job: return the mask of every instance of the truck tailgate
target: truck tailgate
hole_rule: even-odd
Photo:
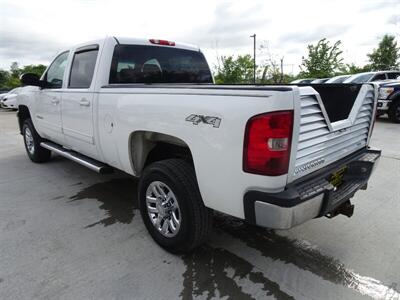
[[[300,87],[300,100],[295,105],[295,114],[291,160],[289,170],[288,183],[317,170],[353,153],[358,150],[367,147],[375,115],[377,97],[376,86],[372,84],[357,85],[349,84],[323,84]]]

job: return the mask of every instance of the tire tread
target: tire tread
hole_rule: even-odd
[[[24,128],[27,127],[29,128],[33,136],[35,147],[35,151],[33,155],[29,153],[29,152],[26,147],[26,144],[25,146],[28,156],[33,162],[37,163],[41,163],[49,161],[51,157],[51,151],[40,146],[42,139],[39,135],[35,129],[31,119],[29,118],[24,121],[23,126],[23,134],[25,134],[25,132]],[[25,136],[24,138],[24,145],[25,143]]]
[[[141,177],[144,178],[155,169],[160,169],[165,171],[172,178],[174,178],[175,183],[180,186],[190,195],[193,196],[186,200],[192,209],[191,221],[193,230],[190,235],[190,238],[188,239],[182,244],[172,248],[166,249],[175,253],[184,253],[189,252],[200,245],[205,242],[212,228],[212,215],[210,210],[205,207],[201,197],[196,178],[194,169],[192,165],[183,159],[168,159],[156,162],[148,166]]]
[[[400,123],[400,120],[396,118],[396,110],[399,105],[400,107],[400,99],[396,100],[398,101],[393,100],[393,102],[390,106],[388,113],[389,118],[392,122],[396,123]]]

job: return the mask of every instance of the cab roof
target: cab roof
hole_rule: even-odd
[[[194,45],[183,43],[162,39],[157,39],[131,38],[125,37],[107,36],[106,38],[88,41],[84,43],[81,43],[69,48],[69,50],[93,44],[102,44],[105,40],[112,39],[116,41],[117,43],[127,45],[139,45],[154,46],[183,49],[195,51],[200,51],[199,47]]]
[[[152,39],[136,38],[118,37],[114,37],[120,44],[133,45],[142,45],[155,46],[170,47],[189,50],[196,51],[200,51],[200,48],[197,46],[189,44],[172,41],[170,40],[160,39],[150,38]],[[160,41],[167,41],[173,43],[173,45],[165,45],[152,43],[151,40]]]

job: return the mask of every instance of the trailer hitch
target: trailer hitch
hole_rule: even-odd
[[[325,217],[332,218],[340,214],[344,215],[350,218],[353,215],[354,211],[354,206],[355,205],[351,204],[350,200],[347,200],[334,210],[325,215],[327,216]]]

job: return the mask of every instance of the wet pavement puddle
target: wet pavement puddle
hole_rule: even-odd
[[[137,181],[130,178],[117,178],[109,181],[97,183],[93,185],[84,188],[79,192],[73,196],[69,197],[70,201],[80,201],[88,199],[95,199],[101,203],[99,208],[106,211],[107,217],[92,224],[87,225],[86,229],[100,224],[107,226],[117,223],[130,224],[135,214],[135,210],[137,207]]]
[[[378,299],[400,299],[400,293],[395,282],[388,286],[378,280],[355,273],[338,260],[334,258],[323,254],[313,246],[303,241],[290,239],[277,234],[273,231],[249,225],[240,220],[218,213],[214,218],[214,228],[228,234],[231,238],[239,240],[248,247],[256,250],[264,257],[287,264],[292,264],[300,269],[311,272],[324,280],[352,289],[363,295]],[[248,261],[223,248],[216,248],[211,245],[205,245],[190,254],[181,257],[187,268],[183,275],[184,279],[182,292],[180,296],[184,299],[189,299],[200,296],[208,299],[225,297],[237,299],[251,299],[269,296],[279,299],[293,299],[293,297],[282,291],[278,283],[274,282],[267,278]],[[101,203],[99,208],[106,211],[107,217],[85,227],[88,228],[97,225],[108,226],[117,223],[130,224],[135,216],[137,205],[137,181],[131,178],[118,178],[85,187],[81,191],[70,197],[70,201],[82,201],[86,199],[95,199]],[[251,290],[246,292],[244,286]],[[249,286],[253,285],[253,290]]]
[[[183,275],[184,279],[183,285],[184,287],[180,295],[184,299],[192,299],[193,297],[204,296],[209,299],[228,297],[228,299],[255,299],[254,293],[245,293],[238,282],[242,281],[249,282],[253,285],[257,285],[257,298],[261,299],[267,296],[272,296],[277,299],[295,299],[282,291],[279,285],[265,277],[262,273],[256,270],[250,263],[236,255],[222,248],[216,248],[206,245],[196,250],[194,253],[182,256],[187,269]]]
[[[223,231],[245,243],[247,246],[260,252],[263,257],[281,261],[286,264],[292,264],[303,270],[309,271],[327,281],[350,288],[364,295],[377,299],[400,299],[400,292],[397,288],[397,283],[386,285],[378,280],[370,277],[360,275],[347,268],[343,263],[332,257],[323,254],[313,246],[303,241],[295,240],[276,234],[273,230],[269,230],[254,226],[249,225],[240,220],[231,217],[218,215],[214,219],[214,227]]]

